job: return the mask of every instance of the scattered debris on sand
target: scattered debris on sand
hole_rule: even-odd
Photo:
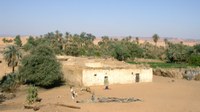
[[[0,91],[0,103],[5,101],[8,100],[15,98],[17,96],[13,93],[1,93]]]
[[[78,101],[75,103],[109,103],[113,102],[124,103],[128,103],[132,102],[143,101],[141,99],[133,98],[134,97],[128,98],[124,98],[110,97],[104,97],[96,98],[92,97],[91,99],[87,100],[83,101],[85,100]]]
[[[6,97],[2,94],[4,93],[0,93],[0,103],[5,101],[6,99]]]
[[[27,105],[24,105],[24,108],[27,109],[34,109],[32,110],[36,111],[40,109],[40,106]]]

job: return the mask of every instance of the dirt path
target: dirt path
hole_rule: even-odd
[[[155,76],[154,77],[154,82],[150,83],[131,84],[127,85],[114,85],[110,86],[112,90],[106,90],[108,91],[103,90],[103,86],[96,86],[91,88],[95,93],[97,97],[118,97],[122,98],[129,97],[133,97],[138,98],[143,100],[142,102],[124,103],[82,103],[78,104],[71,99],[70,92],[69,88],[65,86],[56,88],[49,90],[39,90],[39,96],[43,99],[40,105],[45,105],[37,112],[64,112],[68,111],[73,112],[134,112],[132,111],[139,112],[200,112],[200,99],[199,95],[200,91],[200,82],[194,81],[179,80]],[[25,91],[17,94],[16,98],[12,100],[9,100],[1,104],[0,105],[0,112],[31,112],[34,110],[23,110],[23,106],[26,96]],[[66,104],[81,107],[81,109],[73,109],[65,107],[53,105],[58,104]],[[79,93],[79,99],[88,99],[91,95],[85,92]],[[176,80],[173,83],[172,80]]]
[[[143,102],[138,102],[123,104],[119,104],[115,103],[111,104],[102,104],[98,105],[98,110],[105,111],[109,110],[109,112],[130,112],[134,111],[139,112],[199,112],[200,110],[198,104],[200,104],[200,99],[199,95],[200,91],[200,82],[191,81],[179,80],[175,80],[175,82],[171,82],[172,79],[159,77],[154,77],[154,82],[152,83],[146,83],[130,85],[119,85],[111,86],[112,90],[106,92],[102,90],[98,87],[94,88],[99,94],[103,94],[107,96],[124,97],[134,97],[139,98],[143,100]],[[91,112],[95,111],[96,107],[97,106],[91,105],[85,105],[89,107],[87,108],[94,109]]]

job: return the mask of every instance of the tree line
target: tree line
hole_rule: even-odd
[[[139,42],[139,37],[134,37],[130,36],[120,39],[115,38],[111,38],[107,36],[103,36],[101,37],[101,41],[98,42],[98,44],[94,44],[94,41],[97,37],[92,34],[83,32],[79,34],[71,34],[67,31],[64,35],[58,31],[54,31],[56,32],[50,32],[46,34],[39,37],[34,37],[30,36],[27,40],[27,44],[26,42],[22,47],[22,43],[19,35],[15,37],[14,41],[15,45],[19,47],[26,52],[27,52],[35,48],[40,45],[44,45],[48,46],[53,50],[56,55],[60,55],[83,56],[92,56],[110,58],[108,57],[113,57],[120,61],[133,61],[135,57],[136,58],[158,59],[171,63],[191,63],[198,64],[198,59],[200,52],[200,45],[198,44],[194,46],[188,46],[183,44],[182,42],[178,43],[174,43],[170,42],[166,39],[164,39],[165,44],[165,48],[164,46],[157,46],[157,43],[160,38],[159,35],[155,34],[152,37],[153,42],[154,40],[155,45],[152,44],[148,42],[140,43]]]
[[[13,79],[17,78],[18,82],[26,84],[32,84],[38,86],[45,87],[49,87],[57,85],[63,82],[63,74],[61,71],[61,66],[57,59],[56,60],[56,55],[86,56],[91,56],[107,58],[114,58],[120,61],[133,62],[135,58],[158,59],[162,60],[168,63],[185,63],[200,66],[200,44],[192,46],[188,46],[181,43],[174,43],[170,42],[166,39],[164,39],[165,43],[165,47],[161,46],[157,46],[157,43],[160,38],[157,34],[153,35],[152,38],[155,44],[152,44],[148,42],[140,43],[139,41],[139,37],[134,37],[130,36],[120,39],[115,38],[111,38],[107,36],[102,36],[98,44],[94,44],[94,40],[97,38],[92,34],[83,32],[80,34],[71,34],[67,32],[63,34],[58,31],[54,31],[46,34],[39,37],[30,36],[27,41],[23,46],[20,35],[17,35],[14,40],[14,45],[10,45],[6,47],[3,53],[4,57],[9,67],[12,67],[12,73],[6,76],[0,81],[0,85],[4,85],[6,89],[6,86],[10,84],[14,85],[9,87],[16,87]],[[15,67],[19,65],[18,71],[15,73]]]

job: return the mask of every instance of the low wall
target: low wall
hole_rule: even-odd
[[[200,68],[177,68],[163,69],[157,68],[159,69],[154,69],[153,72],[154,75],[167,77],[180,79],[184,78],[188,80],[192,80],[193,79],[198,75],[200,74]]]
[[[72,66],[63,66],[62,69],[66,83],[69,85],[80,86],[82,86],[82,70]]]
[[[109,81],[109,84],[128,84],[135,83],[136,81],[136,75],[138,72],[139,76],[139,82],[152,82],[153,75],[151,67],[150,69],[84,69],[82,73],[82,82],[84,86],[102,85],[104,85],[104,77],[107,76]]]

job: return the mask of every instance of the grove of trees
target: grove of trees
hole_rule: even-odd
[[[50,32],[42,36],[38,37],[34,37],[30,36],[27,40],[27,43],[23,45],[19,35],[15,37],[14,41],[14,45],[7,46],[3,53],[5,59],[8,63],[8,66],[12,67],[12,73],[4,77],[4,78],[0,83],[0,87],[16,87],[15,79],[21,83],[30,84],[47,88],[55,86],[61,84],[63,81],[63,74],[61,71],[61,64],[57,61],[56,56],[57,55],[85,56],[90,56],[108,58],[114,58],[120,61],[132,62],[135,58],[158,59],[162,60],[168,63],[182,63],[200,66],[200,44],[193,46],[188,46],[181,43],[173,43],[165,39],[165,47],[161,46],[157,46],[157,43],[160,38],[157,34],[153,35],[152,38],[155,43],[155,45],[148,42],[140,43],[139,41],[139,37],[135,37],[135,40],[133,37],[129,36],[122,39],[114,39],[107,36],[102,36],[100,41],[96,45],[93,41],[97,38],[92,34],[83,32],[80,34],[71,34],[67,31],[64,35],[58,31],[54,32]],[[15,67],[20,65],[18,71],[15,71]],[[6,42],[6,39],[2,40]]]
[[[165,43],[165,47],[161,46],[157,46],[157,43],[160,38],[157,34],[153,34],[152,38],[155,43],[155,46],[148,42],[145,42],[141,44],[139,44],[139,37],[136,37],[134,40],[133,37],[129,36],[122,39],[116,39],[110,38],[107,36],[103,36],[101,37],[101,41],[98,42],[98,44],[94,44],[95,36],[89,33],[82,32],[81,34],[71,34],[68,32],[65,33],[65,35],[61,33],[58,31],[54,32],[52,32],[48,33],[43,36],[34,38],[35,37],[30,36],[27,43],[23,46],[24,51],[28,51],[37,46],[42,44],[45,45],[50,46],[56,54],[68,55],[75,56],[86,56],[107,57],[113,57],[121,61],[129,61],[134,60],[134,58],[160,59],[170,63],[191,63],[192,65],[194,58],[198,58],[200,50],[199,45],[197,45],[193,47],[184,45],[185,44],[178,43],[174,43],[170,42],[166,39],[164,39]]]

